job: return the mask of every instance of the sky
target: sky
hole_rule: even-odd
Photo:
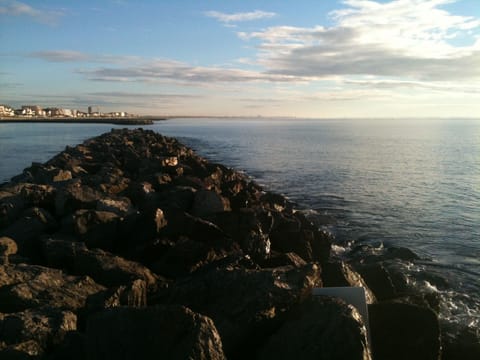
[[[88,0],[76,1],[42,0],[31,1],[0,0],[0,102],[15,107],[34,104],[86,110],[88,106],[98,107],[100,111],[125,111],[136,114],[171,116],[271,116],[327,118],[471,117],[480,118],[480,0],[349,0],[337,1],[315,0],[225,0],[221,1],[203,0]]]

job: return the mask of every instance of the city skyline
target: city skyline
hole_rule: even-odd
[[[69,108],[100,107],[106,111],[121,109],[134,114],[158,115],[327,117],[478,117],[480,113],[480,8],[476,0],[312,1],[293,2],[245,1],[141,1],[117,0],[68,2],[53,0],[39,2],[0,0],[0,34],[3,45],[0,55],[0,102],[16,107],[30,103]]]

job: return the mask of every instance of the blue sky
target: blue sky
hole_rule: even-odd
[[[476,0],[439,0],[251,1],[201,1],[197,0],[157,1],[110,0],[98,1],[26,1],[0,0],[0,102],[17,107],[25,103],[81,109],[91,105],[103,111],[126,111],[139,114],[175,115],[337,117],[480,117],[480,2]]]

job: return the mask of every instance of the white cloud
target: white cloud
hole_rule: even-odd
[[[58,19],[64,15],[63,11],[42,10],[21,2],[13,0],[0,0],[0,15],[17,16],[27,16],[33,19],[38,22],[46,24],[53,25],[58,21]]]
[[[241,22],[257,20],[275,17],[276,13],[271,12],[267,12],[259,10],[256,10],[251,12],[235,13],[231,13],[229,14],[216,11],[209,11],[205,12],[205,15],[216,19],[223,23],[228,24],[236,22]]]
[[[348,0],[344,2],[348,7],[330,13],[336,24],[328,28],[320,26],[309,28],[282,26],[268,28],[262,31],[248,33],[242,32],[237,35],[242,39],[259,41],[258,63],[262,65],[267,73],[306,77],[313,80],[332,75],[365,75],[403,77],[415,80],[466,80],[480,77],[480,41],[474,37],[479,35],[480,20],[472,17],[453,15],[438,7],[452,1],[440,0],[397,0],[385,3],[359,0]],[[461,34],[470,38],[472,44],[468,46],[454,46],[455,37]]]

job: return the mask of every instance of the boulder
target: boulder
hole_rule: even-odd
[[[0,237],[0,265],[4,264],[8,264],[9,256],[17,253],[18,249],[16,242],[12,239],[8,237]]]
[[[93,278],[97,282],[108,287],[124,285],[138,279],[144,280],[149,288],[157,284],[158,277],[147,268],[139,263],[127,260],[99,249],[88,250],[84,244],[59,240],[48,239],[43,242],[43,251],[47,264],[52,267],[65,268],[71,273],[77,275],[87,275]]]
[[[86,334],[86,348],[87,358],[91,360],[152,359],[225,359],[220,337],[211,319],[193,312],[184,306],[174,305],[170,306],[159,306],[147,308],[114,308],[91,316],[88,320]]]
[[[40,208],[29,208],[22,213],[22,217],[6,228],[0,231],[0,236],[5,236],[14,240],[18,247],[19,254],[29,257],[37,258],[38,248],[38,238],[45,232],[50,232],[57,228],[58,224],[49,212]]]
[[[83,210],[83,209],[75,212],[73,217],[75,233],[79,235],[82,240],[91,248],[99,248],[111,251],[115,248],[115,240],[120,236],[118,229],[119,227],[120,217],[116,214],[112,212],[91,210]]]
[[[217,225],[236,242],[238,243],[243,251],[257,260],[261,260],[268,256],[270,252],[270,241],[268,233],[271,227],[272,219],[269,213],[260,212],[253,209],[243,209],[236,211],[218,213],[209,217],[210,220]]]
[[[356,267],[357,270],[360,274],[368,286],[372,291],[378,300],[384,300],[391,299],[398,295],[389,273],[382,264],[369,264],[367,265],[360,265]]]
[[[56,214],[61,216],[82,209],[95,209],[99,200],[101,200],[104,196],[98,191],[86,185],[82,185],[80,181],[75,181],[57,190],[55,198],[55,204]]]
[[[0,312],[16,312],[25,310],[31,308],[41,307],[47,304],[52,307],[74,310],[81,308],[85,305],[86,299],[91,295],[104,290],[104,287],[97,284],[89,277],[85,277],[69,276],[64,274],[59,270],[33,265],[23,264],[0,267],[0,275],[6,274],[2,278],[0,285]]]
[[[195,216],[202,217],[212,214],[216,213],[230,210],[230,208],[227,204],[224,198],[220,195],[213,191],[204,190],[200,190],[195,193],[193,204],[191,209],[191,213]]]
[[[30,309],[20,312],[8,314],[0,314],[0,339],[9,345],[20,344],[29,341],[35,341],[44,350],[61,342],[66,334],[70,331],[76,330],[77,317],[73,312],[45,306],[40,308]]]
[[[0,201],[0,229],[5,227],[9,225],[16,220],[20,216],[27,205],[27,203],[23,197],[19,195],[14,195],[11,193],[4,193]]]
[[[0,342],[0,358],[3,360],[38,360],[42,359],[45,352],[42,348],[39,343],[33,340],[23,342],[9,345]]]
[[[258,354],[258,359],[315,359],[372,360],[371,354],[367,341],[367,333],[365,325],[356,309],[337,298],[322,297],[311,298],[300,304],[288,313],[286,321],[282,325],[268,340]]]
[[[417,360],[439,360],[441,352],[439,323],[436,315],[431,309],[419,307],[414,305],[395,303],[379,303],[369,305],[369,317],[373,355],[376,360],[381,360],[385,359],[392,360],[408,359]]]
[[[301,267],[307,264],[301,257],[296,254],[292,252],[286,253],[280,253],[274,252],[276,253],[269,254],[271,255],[259,264],[265,268],[274,268],[278,267],[287,266]]]
[[[184,280],[177,280],[163,297],[156,300],[163,303],[182,304],[196,311],[212,318],[221,336],[227,357],[247,358],[252,355],[252,351],[271,334],[273,328],[277,326],[283,314],[310,294],[312,288],[321,286],[320,269],[316,264],[308,264],[300,268],[295,268],[290,266],[279,268],[258,270],[241,267],[214,268],[207,271],[201,271]]]
[[[322,279],[325,287],[346,287],[351,286],[358,287],[362,287],[365,289],[366,299],[368,304],[376,303],[376,297],[365,282],[360,274],[353,270],[351,266],[342,261],[330,261],[323,265]]]

